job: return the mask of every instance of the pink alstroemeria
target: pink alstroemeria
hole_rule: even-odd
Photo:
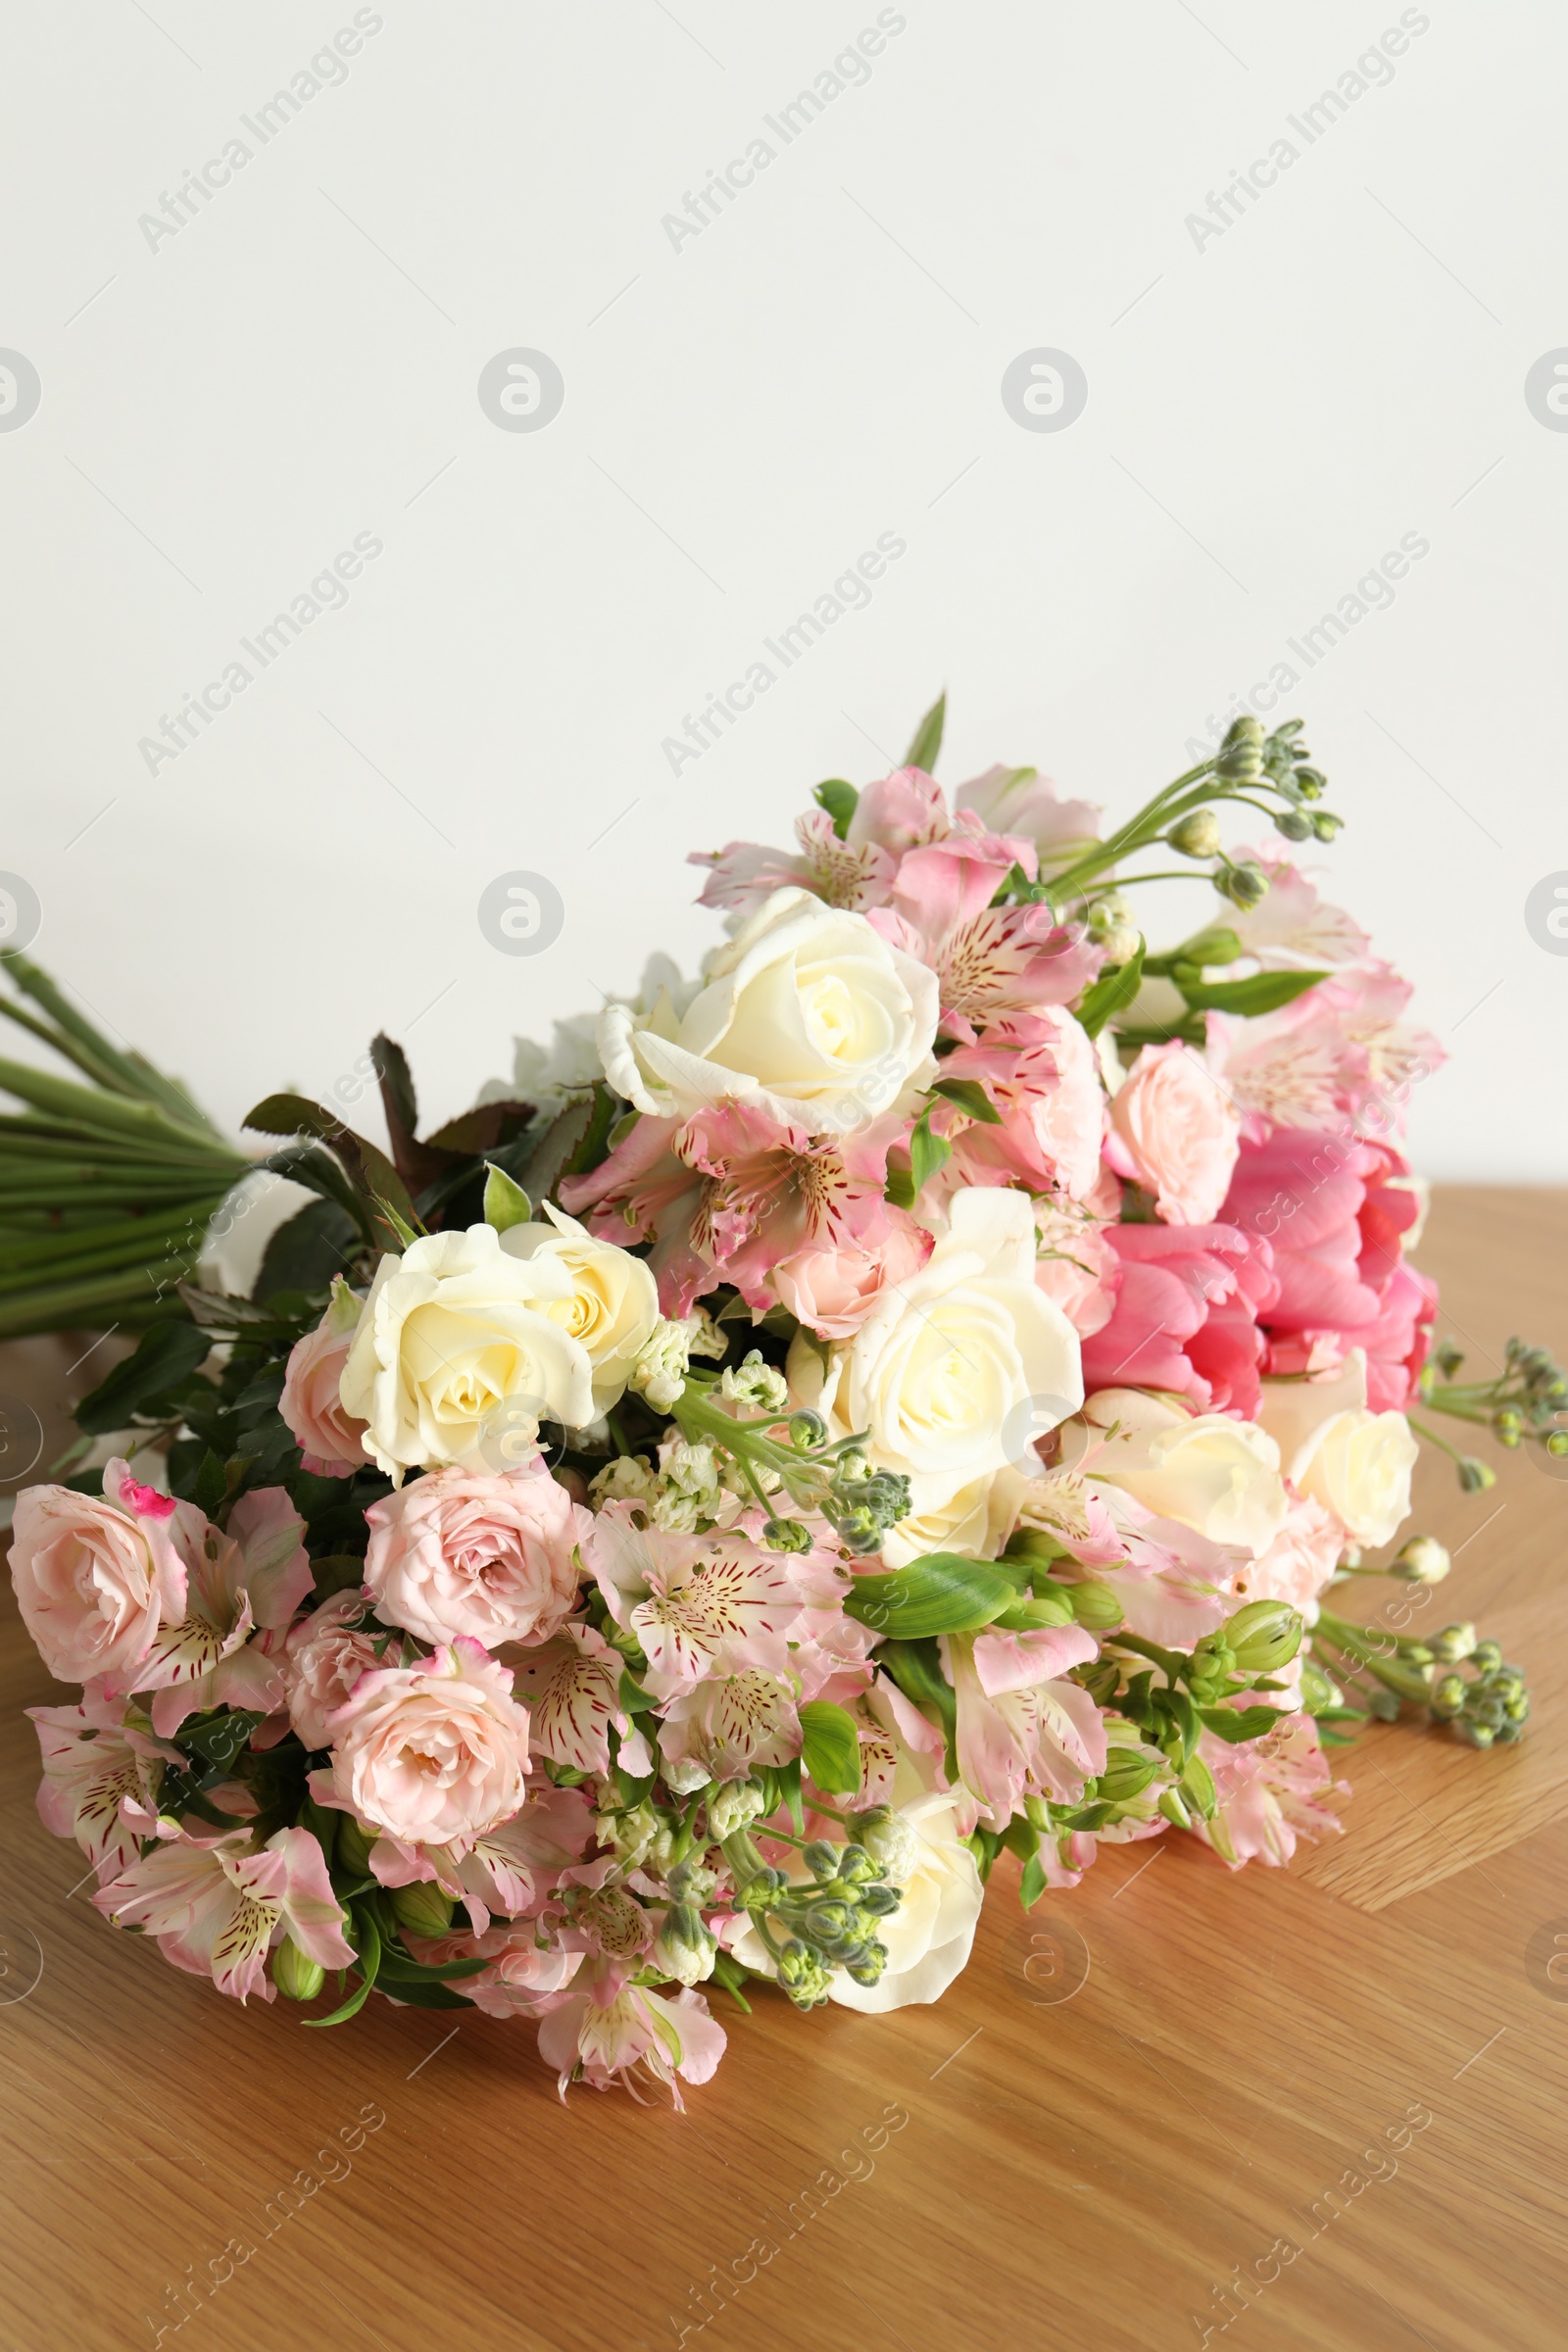
[[[606,1959],[583,1986],[542,2020],[539,2030],[539,2055],[557,2071],[562,2097],[572,2081],[584,2081],[601,2090],[619,2082],[640,2098],[635,2078],[640,2074],[668,2089],[677,2110],[684,2107],[676,2076],[697,2084],[711,2078],[727,2044],[723,2029],[710,2015],[704,1997],[687,1987],[670,1997],[629,1984],[625,1964]]]
[[[1269,889],[1255,907],[1226,912],[1226,925],[1240,940],[1244,956],[1254,958],[1264,969],[1313,968],[1321,965],[1340,966],[1361,962],[1370,945],[1369,938],[1345,910],[1322,900],[1315,884],[1295,862],[1276,837],[1257,848],[1239,848],[1232,853],[1235,860],[1259,863],[1269,880]]]
[[[283,1488],[266,1488],[243,1494],[230,1511],[226,1534],[194,1512],[199,1529],[182,1518],[193,1506],[178,1505],[180,1516],[171,1522],[189,1569],[182,1617],[162,1627],[142,1662],[116,1687],[153,1694],[150,1711],[155,1732],[168,1738],[189,1714],[224,1704],[273,1713],[286,1706],[285,1634],[312,1584],[312,1565],[303,1544],[304,1524]],[[264,1638],[250,1643],[253,1630]]]
[[[528,1698],[532,1747],[554,1762],[600,1776],[610,1771],[609,1734],[612,1727],[624,1736],[630,1728],[620,1697],[621,1657],[592,1626],[574,1620],[548,1642],[526,1652],[515,1670],[517,1690]]]
[[[1024,1633],[944,1637],[957,1706],[957,1759],[962,1780],[996,1827],[1003,1826],[1030,1795],[1071,1803],[1082,1797],[1084,1782],[1103,1770],[1107,1748],[1103,1721],[1090,1693],[1064,1678],[1069,1668],[1091,1661],[1098,1653],[1098,1642],[1077,1625]]]
[[[370,1844],[368,1868],[378,1884],[390,1887],[433,1882],[455,1902],[464,1903],[473,1935],[485,1934],[495,1914],[507,1921],[534,1915],[544,1904],[557,1874],[577,1860],[594,1836],[593,1812],[577,1789],[546,1786],[509,1819],[467,1839],[418,1846],[382,1833]]]
[[[143,1815],[154,1810],[164,1762],[186,1763],[180,1752],[124,1724],[124,1705],[106,1700],[101,1685],[87,1685],[80,1705],[27,1708],[39,1740],[44,1776],[37,1792],[37,1809],[46,1827],[56,1836],[74,1838],[93,1866],[118,1871],[136,1859],[140,1850],[140,1833],[122,1816],[124,1799],[134,1800]]]
[[[1313,1839],[1342,1833],[1343,1825],[1326,1800],[1333,1792],[1348,1793],[1348,1784],[1336,1781],[1320,1746],[1316,1722],[1306,1714],[1288,1715],[1261,1740],[1231,1744],[1204,1731],[1199,1748],[1215,1781],[1219,1808],[1210,1821],[1195,1823],[1195,1833],[1234,1870],[1253,1859],[1278,1867],[1290,1863],[1299,1838]]]
[[[817,808],[796,818],[797,855],[750,843],[733,841],[720,853],[691,853],[686,862],[710,869],[698,904],[748,915],[756,911],[780,887],[805,887],[831,906],[859,911],[887,903],[896,861],[887,850],[872,840],[841,841],[827,810]]]
[[[961,1046],[943,1060],[942,1078],[976,1080],[1000,1114],[1000,1125],[967,1120],[957,1106],[945,1106],[932,1120],[938,1131],[954,1135],[954,1156],[947,1173],[949,1182],[985,1185],[1018,1182],[1033,1194],[1062,1192],[1078,1202],[1087,1200],[1100,1182],[1106,1102],[1093,1044],[1077,1019],[1062,1005],[1049,1005],[1038,1011],[1006,1014],[987,1026],[974,1045]]]
[[[477,1934],[457,1932],[438,1938],[409,1938],[410,1948],[421,1963],[437,1966],[478,1957],[489,1963],[482,1972],[458,1980],[463,1995],[487,2014],[499,2018],[540,2019],[564,2003],[586,1960],[585,1952],[540,1937],[533,1926],[493,1927]]]
[[[930,1236],[885,1198],[888,1150],[904,1131],[903,1121],[887,1115],[846,1136],[814,1136],[750,1105],[733,1102],[699,1111],[683,1123],[643,1119],[599,1170],[562,1185],[563,1200],[604,1240],[653,1240],[650,1259],[665,1313],[684,1316],[698,1295],[722,1281],[733,1284],[756,1313],[763,1313],[780,1301],[778,1276],[823,1293],[827,1318],[855,1327],[875,1302],[878,1262],[890,1256],[910,1273],[930,1254]]]
[[[1243,1134],[1260,1144],[1272,1128],[1319,1130],[1375,1124],[1386,1134],[1403,1130],[1403,1106],[1414,1085],[1440,1068],[1447,1056],[1436,1037],[1402,1020],[1412,988],[1387,964],[1336,972],[1286,1006],[1252,1019],[1210,1012],[1207,1019],[1205,1060],[1244,1113]]]
[[[751,1668],[724,1676],[713,1675],[666,1703],[658,1739],[667,1781],[684,1792],[713,1780],[744,1778],[759,1766],[782,1766],[800,1753],[803,1736],[798,1713],[797,1684],[793,1677]]]
[[[140,1927],[155,1937],[165,1957],[188,1973],[210,1976],[220,1991],[243,2001],[254,1991],[271,2000],[274,1988],[266,1974],[266,1954],[286,1935],[324,1969],[347,1969],[356,1956],[342,1934],[342,1916],[318,1840],[302,1827],[279,1830],[258,1850],[248,1830],[202,1838],[165,1822],[157,1848],[131,1863],[91,1898],[115,1926]]]
[[[1031,845],[1009,837],[963,832],[905,854],[889,905],[866,917],[889,943],[920,958],[938,973],[943,1030],[966,1045],[975,1043],[981,1030],[1004,1015],[1071,1002],[1099,970],[1104,951],[1058,922],[1047,903],[994,906],[991,902],[1015,862],[1032,877],[1037,861]]]
[[[852,847],[873,844],[899,858],[908,850],[946,839],[954,828],[941,786],[928,772],[907,765],[867,786],[859,795],[848,827],[847,840]]]
[[[695,1548],[684,1544],[669,1552],[650,1573],[650,1594],[630,1609],[628,1621],[650,1662],[645,1685],[660,1700],[692,1689],[706,1676],[751,1666],[780,1674],[787,1664],[787,1636],[801,1606],[785,1561],[732,1531],[704,1537]]]

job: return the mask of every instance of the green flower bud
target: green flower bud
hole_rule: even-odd
[[[1198,859],[1212,858],[1221,848],[1221,828],[1213,810],[1199,808],[1192,811],[1172,828],[1167,838],[1171,847],[1183,855]]]
[[[760,1783],[753,1778],[726,1782],[710,1788],[707,1799],[708,1826],[710,1838],[717,1842],[749,1827],[764,1811],[764,1793]]]
[[[808,1451],[824,1444],[828,1435],[828,1424],[821,1414],[808,1407],[794,1412],[789,1423],[789,1434],[792,1445],[799,1450]]]
[[[1312,812],[1312,829],[1317,840],[1324,843],[1332,842],[1343,828],[1344,820],[1337,812],[1315,808]]]
[[[1058,1588],[1070,1604],[1074,1619],[1091,1632],[1105,1632],[1122,1625],[1124,1613],[1121,1600],[1112,1588],[1094,1579]]]
[[[828,1839],[813,1839],[803,1848],[803,1861],[813,1877],[820,1880],[833,1880],[839,1875],[838,1866],[839,1848]]]
[[[288,1936],[271,1953],[271,1975],[274,1985],[285,1998],[301,2002],[313,1999],[321,1991],[325,1973],[321,1965],[312,1959]]]
[[[1477,1639],[1474,1623],[1462,1622],[1445,1628],[1432,1638],[1431,1646],[1435,1659],[1444,1664],[1456,1664],[1470,1657],[1475,1650]]]
[[[1303,1635],[1303,1622],[1298,1612],[1282,1601],[1260,1600],[1246,1604],[1230,1617],[1222,1630],[1235,1657],[1237,1668],[1244,1672],[1271,1674],[1297,1656]]]
[[[768,1547],[785,1553],[800,1554],[809,1551],[811,1544],[810,1532],[803,1521],[792,1519],[771,1518],[763,1525],[763,1539]]]
[[[1446,1547],[1431,1536],[1419,1535],[1407,1540],[1390,1566],[1389,1573],[1403,1580],[1425,1585],[1434,1585],[1446,1578],[1450,1571],[1451,1559]]]
[[[885,1946],[875,1939],[866,1945],[859,1959],[846,1967],[846,1972],[853,1982],[863,1986],[870,1986],[878,1983],[885,1970],[888,1956]]]
[[[1442,1677],[1434,1686],[1429,1702],[1434,1713],[1445,1719],[1455,1717],[1463,1711],[1468,1693],[1466,1679],[1454,1672]]]
[[[1100,1798],[1117,1804],[1129,1802],[1144,1791],[1160,1771],[1157,1763],[1138,1750],[1124,1747],[1110,1749],[1104,1769],[1099,1777],[1098,1791]]]
[[[903,1898],[901,1888],[882,1882],[874,1882],[863,1886],[859,1891],[859,1902],[861,1911],[874,1917],[890,1915],[900,1907]]]
[[[1249,909],[1259,905],[1268,892],[1268,878],[1262,867],[1253,861],[1246,860],[1220,869],[1213,876],[1214,886],[1221,896],[1240,908]]]
[[[1286,808],[1275,812],[1274,821],[1276,831],[1291,841],[1298,843],[1314,838],[1315,826],[1311,815],[1295,808]]]
[[[666,1913],[652,1947],[652,1962],[667,1977],[689,1987],[711,1977],[717,1943],[694,1906],[676,1902]]]
[[[700,1907],[711,1899],[717,1885],[717,1875],[699,1860],[689,1858],[671,1868],[668,1874],[668,1886],[676,1901]]]
[[[1460,1487],[1466,1493],[1479,1493],[1489,1491],[1495,1483],[1496,1474],[1492,1467],[1476,1457],[1464,1456],[1459,1459],[1457,1467]]]
[[[919,1859],[920,1843],[917,1833],[902,1815],[883,1805],[855,1816],[851,1834],[889,1879],[902,1884],[911,1875]]]
[[[1493,1744],[1495,1735],[1491,1727],[1473,1722],[1468,1717],[1461,1717],[1455,1721],[1453,1728],[1457,1736],[1466,1743],[1478,1748],[1487,1748]]]
[[[1186,1829],[1192,1828],[1192,1816],[1182,1797],[1174,1788],[1168,1788],[1162,1791],[1157,1803],[1159,1812],[1176,1827]]]
[[[340,1867],[358,1877],[369,1876],[369,1853],[377,1834],[374,1830],[367,1832],[351,1815],[341,1814],[338,1819],[335,1846],[335,1858]]]
[[[1471,1661],[1479,1673],[1486,1676],[1494,1675],[1503,1664],[1500,1644],[1494,1640],[1488,1639],[1477,1642],[1471,1653]]]
[[[454,1909],[453,1901],[432,1882],[421,1882],[392,1889],[390,1898],[393,1912],[400,1926],[415,1936],[432,1937],[446,1934],[450,1928]]]

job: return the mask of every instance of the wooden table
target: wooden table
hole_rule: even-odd
[[[6,2099],[2,2352],[186,2344],[229,2352],[432,2352],[432,2347],[811,2347],[918,2352],[1045,2346],[1153,2352],[1232,2338],[1257,2352],[1558,2347],[1563,2341],[1563,2161],[1568,2145],[1568,1787],[1563,1768],[1567,1485],[1519,1460],[1490,1495],[1462,1498],[1448,1474],[1423,1464],[1417,1521],[1464,1552],[1430,1620],[1471,1614],[1529,1669],[1537,1710],[1525,1743],[1480,1756],[1438,1735],[1380,1729],[1349,1753],[1348,1835],[1292,1869],[1229,1874],[1185,1839],[1107,1853],[1079,1890],[1022,1919],[1010,1874],[995,1881],[970,1969],[941,2005],[874,2019],[830,2009],[801,2021],[765,1994],[749,2020],[714,1996],[732,2035],[725,2064],[682,2115],[582,2090],[562,2106],[525,2027],[372,2005],[350,2029],[312,2034],[284,2003],[242,2010],[102,1925],[86,1906],[75,1854],[34,1819],[35,1746],[19,1709],[52,1691],[13,1614],[0,1629],[4,1959],[0,2049]],[[1566,1197],[1456,1190],[1441,1197],[1422,1258],[1445,1282],[1446,1318],[1484,1361],[1515,1326],[1564,1351]],[[27,1379],[66,1357],[28,1343]]]

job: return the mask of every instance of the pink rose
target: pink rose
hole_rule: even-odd
[[[1233,1590],[1241,1599],[1281,1599],[1312,1616],[1314,1604],[1334,1575],[1348,1539],[1347,1530],[1321,1502],[1293,1493],[1285,1523],[1266,1551],[1236,1578]]]
[[[932,1252],[932,1237],[904,1211],[888,1208],[886,1237],[874,1246],[859,1241],[803,1250],[771,1268],[771,1283],[785,1308],[820,1337],[830,1339],[853,1337],[885,1293],[918,1271]]]
[[[382,1618],[436,1645],[463,1634],[490,1650],[509,1641],[536,1644],[551,1639],[571,1612],[578,1582],[573,1549],[591,1530],[592,1518],[538,1462],[495,1476],[450,1467],[422,1477],[373,1505],[366,1514],[370,1531],[365,1577]]]
[[[1121,1261],[1107,1237],[1110,1224],[1070,1205],[1037,1200],[1035,1210],[1039,1244],[1034,1278],[1036,1286],[1060,1308],[1084,1340],[1101,1330],[1111,1317],[1121,1278]],[[1119,1189],[1106,1170],[1108,1182]]]
[[[206,1522],[201,1512],[135,1484],[122,1459],[106,1466],[102,1500],[54,1484],[25,1489],[17,1499],[9,1564],[22,1617],[50,1673],[58,1680],[84,1683],[103,1676],[127,1677],[147,1655],[162,1626],[183,1617],[189,1564],[199,1554]]]
[[[1207,1225],[1216,1219],[1236,1166],[1241,1129],[1240,1113],[1198,1054],[1177,1040],[1161,1046],[1144,1048],[1112,1101],[1105,1155],[1119,1174],[1137,1180],[1154,1194],[1159,1216],[1169,1224]]]
[[[314,1476],[346,1477],[370,1460],[360,1440],[366,1424],[348,1413],[342,1405],[338,1387],[357,1326],[362,1302],[340,1278],[334,1279],[330,1307],[318,1326],[296,1344],[289,1356],[278,1411],[301,1447],[303,1467]]]
[[[1280,1295],[1261,1316],[1268,1342],[1267,1372],[1286,1376],[1339,1361],[1353,1348],[1367,1355],[1367,1403],[1376,1411],[1403,1409],[1425,1357],[1437,1299],[1435,1285],[1402,1260],[1403,1240],[1421,1214],[1418,1197],[1404,1184],[1408,1165],[1392,1147],[1348,1135],[1279,1129],[1260,1144],[1243,1144],[1223,1209],[1227,1220],[1271,1242]]]
[[[366,1615],[366,1601],[359,1591],[337,1594],[293,1626],[287,1641],[287,1704],[291,1725],[308,1750],[325,1749],[332,1742],[327,1719],[348,1701],[362,1674],[379,1668],[372,1626],[353,1631],[354,1623]]]
[[[1257,1414],[1266,1343],[1257,1323],[1280,1294],[1269,1244],[1224,1224],[1120,1224],[1102,1228],[1104,1240],[1121,1262],[1121,1278],[1110,1318],[1083,1344],[1084,1378],[1087,1391],[1116,1386],[1154,1388],[1190,1396],[1200,1409]]]
[[[524,1800],[528,1756],[528,1715],[512,1697],[513,1674],[490,1658],[476,1642],[462,1637],[412,1668],[382,1668],[362,1674],[350,1698],[327,1725],[335,1746],[330,1775],[312,1776],[332,1803],[393,1837],[414,1844],[466,1843],[518,1810]]]

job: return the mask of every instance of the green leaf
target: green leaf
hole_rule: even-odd
[[[228,1492],[224,1463],[210,1446],[205,1452],[197,1472],[192,1499],[210,1518],[218,1511]]]
[[[936,1707],[951,1736],[956,1726],[956,1693],[943,1673],[936,1640],[930,1638],[920,1641],[890,1640],[883,1642],[876,1654],[878,1665],[883,1666],[904,1693],[917,1703]]]
[[[319,1197],[306,1204],[274,1231],[268,1243],[252,1292],[253,1299],[263,1303],[281,1292],[311,1293],[327,1288],[333,1275],[346,1271],[359,1232],[355,1219],[335,1200]]]
[[[1228,1707],[1200,1707],[1199,1712],[1204,1725],[1218,1737],[1232,1744],[1248,1742],[1264,1737],[1283,1720],[1279,1710],[1266,1706],[1255,1706],[1238,1710]]]
[[[406,1230],[416,1220],[413,1202],[394,1164],[383,1152],[346,1126],[332,1111],[301,1095],[286,1092],[266,1098],[248,1113],[242,1124],[255,1131],[280,1137],[307,1136],[327,1147],[339,1160],[353,1192],[386,1231],[380,1203],[389,1204]]]
[[[444,1964],[427,1964],[416,1962],[395,1947],[387,1946],[382,1949],[377,1977],[377,1983],[417,1984],[441,1983],[481,1973],[491,1963],[482,1956],[457,1960]]]
[[[741,1992],[740,1986],[750,1981],[750,1972],[730,1955],[721,1949],[714,1953],[712,1973],[713,1980],[722,1985],[744,2012],[751,2015],[751,2006]]]
[[[1041,1593],[1017,1598],[1010,1606],[1001,1611],[993,1622],[1002,1630],[1019,1632],[1060,1627],[1074,1621],[1075,1612],[1066,1588],[1048,1585]]]
[[[802,1762],[799,1756],[784,1765],[774,1768],[773,1776],[779,1792],[779,1798],[787,1807],[797,1835],[804,1835],[804,1810],[802,1794]]]
[[[368,2000],[372,1984],[363,1980],[341,2006],[325,2017],[301,2020],[302,2024],[313,2029],[333,2027],[354,2017]],[[417,1988],[409,1987],[409,1997],[413,1995]]]
[[[248,1743],[253,1731],[264,1719],[262,1711],[234,1709],[216,1716],[194,1728],[182,1728],[175,1736],[174,1743],[187,1752],[200,1756],[209,1763],[227,1767]]]
[[[483,1221],[500,1234],[515,1225],[532,1221],[532,1205],[526,1193],[502,1169],[486,1160],[486,1180],[483,1199]]]
[[[1127,963],[1102,972],[1086,993],[1078,1009],[1077,1019],[1091,1037],[1096,1036],[1116,1013],[1131,1005],[1139,992],[1144,971],[1145,943],[1141,940],[1138,949]]]
[[[831,778],[819,783],[814,789],[812,796],[817,805],[829,813],[836,836],[841,840],[845,839],[858,803],[858,790],[844,779]]]
[[[1169,976],[1180,962],[1200,967],[1228,965],[1240,959],[1247,952],[1234,930],[1224,927],[1214,927],[1196,935],[1180,948],[1169,953],[1146,957],[1144,968],[1147,976]]]
[[[945,1139],[932,1134],[929,1123],[929,1111],[925,1111],[915,1123],[909,1139],[910,1168],[910,1183],[913,1197],[917,1199],[929,1178],[940,1170],[952,1155],[952,1145]]]
[[[945,689],[922,718],[907,748],[903,764],[932,774],[941,749],[945,725],[946,698]]]
[[[398,1979],[394,1998],[401,2004],[431,2009],[464,2010],[474,2008],[473,2002],[442,1983],[426,1983]]]
[[[204,1363],[213,1346],[211,1337],[189,1320],[165,1321],[152,1327],[142,1338],[134,1353],[116,1366],[76,1406],[74,1416],[78,1426],[86,1434],[101,1435],[127,1427],[138,1415],[148,1418],[169,1417],[155,1409],[159,1404],[172,1409],[178,1393]]]
[[[954,1104],[971,1118],[989,1124],[1002,1124],[1002,1116],[978,1081],[961,1079],[938,1080],[930,1090]]]
[[[635,1714],[656,1708],[661,1702],[638,1684],[624,1667],[620,1676],[619,1691],[620,1704],[626,1713]]]
[[[1272,971],[1230,982],[1204,983],[1192,966],[1178,965],[1172,975],[1185,1001],[1196,1009],[1221,1011],[1253,1018],[1289,1004],[1328,976],[1323,971]]]
[[[1043,1863],[1037,1851],[1024,1864],[1020,1884],[1020,1897],[1023,1908],[1027,1911],[1043,1896],[1047,1889],[1047,1877]]]
[[[1014,1585],[992,1565],[939,1551],[890,1573],[857,1577],[844,1604],[847,1613],[884,1636],[906,1641],[975,1630],[987,1625],[1017,1600]]]
[[[853,1717],[841,1706],[825,1699],[804,1703],[799,1711],[804,1734],[803,1765],[806,1775],[823,1792],[853,1795],[859,1791],[863,1777],[858,1734]]]

